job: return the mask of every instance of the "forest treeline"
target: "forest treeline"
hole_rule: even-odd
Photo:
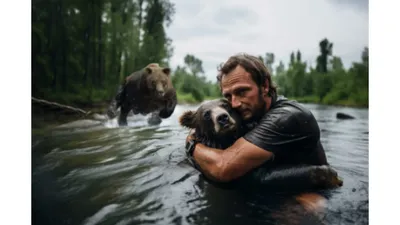
[[[355,106],[364,107],[368,107],[368,76],[369,72],[368,68],[369,62],[368,49],[366,46],[360,54],[360,60],[357,62],[353,62],[350,68],[344,68],[341,58],[333,54],[333,44],[328,39],[324,38],[319,43],[320,52],[315,61],[315,68],[308,64],[304,61],[302,61],[301,52],[297,51],[290,54],[290,60],[288,65],[286,66],[280,61],[278,66],[273,70],[270,65],[274,60],[274,53],[267,53],[264,61],[266,65],[270,67],[274,75],[272,80],[277,84],[279,93],[302,102],[307,102],[325,104]]]
[[[156,62],[163,66],[168,66],[174,51],[173,42],[166,34],[166,28],[172,23],[176,9],[173,3],[167,0],[32,0],[32,96],[73,105],[90,105],[94,103],[106,103],[113,97],[119,84],[124,77],[152,62]],[[359,62],[354,62],[351,68],[345,70],[339,56],[333,55],[333,44],[326,38],[319,43],[320,49],[315,68],[302,61],[300,51],[292,52],[289,65],[284,65],[281,61],[275,68],[274,53],[267,53],[259,58],[269,67],[281,94],[302,101],[330,104],[340,104],[360,106],[368,106],[368,47],[361,52]],[[188,53],[184,58],[184,64],[172,69],[172,78],[180,102],[194,103],[221,96],[218,85],[206,79],[201,59],[197,58],[193,53]]]

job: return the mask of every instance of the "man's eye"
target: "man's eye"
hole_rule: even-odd
[[[238,90],[237,95],[243,97],[245,95],[246,91],[247,90]]]

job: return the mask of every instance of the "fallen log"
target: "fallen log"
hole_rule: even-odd
[[[77,113],[85,115],[83,116],[87,116],[91,114],[93,113],[90,111],[85,111],[85,110],[70,106],[61,104],[54,102],[48,101],[43,99],[39,99],[34,97],[32,97],[32,101],[36,103],[41,104],[48,106],[57,108],[62,109],[68,111],[76,112]]]

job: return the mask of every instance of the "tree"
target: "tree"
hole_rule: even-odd
[[[297,63],[301,63],[301,54],[300,50],[298,50],[296,56],[296,61]]]
[[[366,65],[367,67],[369,63],[369,48],[367,47],[365,47],[362,53],[362,63]]]
[[[165,34],[164,26],[168,26],[172,21],[172,17],[175,11],[174,5],[167,0],[101,0],[95,1],[83,0],[45,1],[33,0],[32,8],[32,95],[39,98],[44,98],[62,103],[86,103],[96,101],[104,101],[109,99],[115,91],[116,87],[122,78],[141,68],[150,62],[157,62],[166,65],[172,53],[171,41]]]
[[[337,56],[333,56],[330,60],[329,63],[328,70],[333,71],[337,71],[341,73],[345,72],[344,71],[344,68],[341,58]]]
[[[294,52],[291,52],[290,57],[289,67],[290,67],[294,66],[295,62],[295,59]]]
[[[184,57],[184,61],[185,65],[191,72],[194,76],[198,76],[198,74],[203,73],[204,73],[204,71],[202,65],[202,61],[194,56],[195,55],[188,54]]]
[[[279,65],[276,67],[275,72],[276,70],[276,75],[282,75],[285,71],[285,66],[283,62],[281,61],[279,61]]]
[[[265,60],[265,64],[270,72],[272,76],[273,72],[274,73],[273,69],[273,65],[275,60],[275,56],[274,53],[266,53]]]
[[[166,1],[160,0],[150,0],[148,2],[143,30],[144,31],[143,38],[143,43],[141,51],[142,52],[141,56],[143,57],[145,62],[142,62],[142,66],[143,65],[153,62],[160,62],[167,63],[164,60],[170,56],[168,43],[169,44],[164,27],[164,21],[165,21],[172,16],[170,14],[174,12],[170,7],[174,8],[172,4],[166,4]]]
[[[319,44],[320,50],[320,54],[317,59],[317,71],[321,73],[327,73],[328,71],[327,67],[328,61],[328,56],[332,55],[332,53],[333,43],[330,43],[325,37]]]

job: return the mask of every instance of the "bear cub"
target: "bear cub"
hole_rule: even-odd
[[[153,125],[161,123],[162,119],[168,118],[171,116],[175,109],[177,102],[176,90],[173,86],[170,75],[171,71],[170,68],[165,68],[156,63],[151,63],[144,68],[133,73],[124,79],[123,83],[119,87],[118,91],[108,107],[107,114],[110,119],[115,118],[117,109],[120,108],[120,113],[118,119],[119,126],[126,126],[128,113],[131,111],[135,114],[139,114],[146,115],[152,113],[148,120],[148,123]]]
[[[196,111],[187,111],[182,114],[179,119],[180,125],[184,127],[194,129],[194,137],[198,142],[210,147],[222,149],[226,149],[230,146],[239,138],[244,134],[245,129],[240,117],[231,107],[228,101],[224,99],[219,99],[206,102],[200,105]],[[328,166],[317,166],[306,165],[287,168],[278,168],[271,170],[261,167],[254,170],[243,178],[248,185],[250,181],[254,184],[261,184],[263,189],[268,188],[276,189],[280,190],[288,188],[295,188],[295,190],[303,189],[330,188],[334,188],[342,186],[343,182],[338,176],[337,172]]]

